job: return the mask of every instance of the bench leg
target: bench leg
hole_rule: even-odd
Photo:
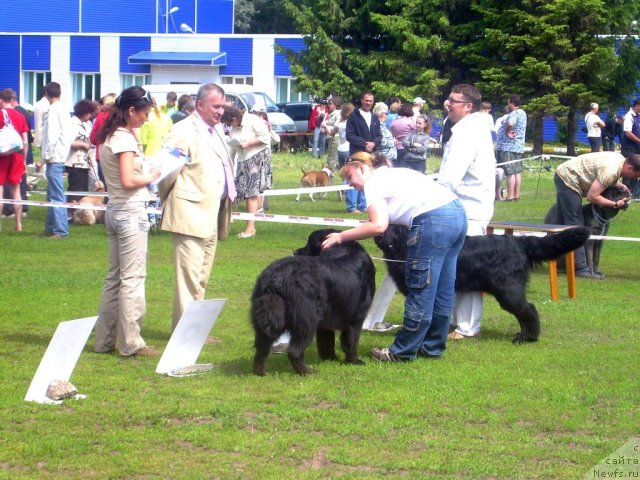
[[[559,297],[558,289],[557,270],[557,262],[554,258],[553,260],[549,260],[548,264],[549,268],[549,274],[551,297],[552,301],[558,301]]]
[[[572,252],[567,253],[565,258],[567,279],[568,297],[574,300],[577,296],[576,280],[575,269],[575,251],[570,251]]]

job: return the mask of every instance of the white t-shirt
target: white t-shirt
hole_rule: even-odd
[[[366,112],[360,109],[359,111],[362,116],[364,119],[369,129],[370,127],[371,129],[371,121],[372,115],[371,111]]]
[[[585,124],[587,128],[587,137],[594,137],[601,138],[601,128],[598,124],[601,120],[599,116],[591,112],[588,112],[585,117]]]
[[[350,148],[349,143],[346,138],[346,119],[338,122],[333,125],[337,129],[339,137],[339,142],[337,150],[341,152],[349,152]]]
[[[421,214],[435,209],[445,205],[456,199],[455,195],[446,188],[434,182],[431,178],[411,169],[401,168],[378,167],[364,185],[367,206],[386,200],[388,207],[390,223],[404,225],[411,228],[413,219]]]

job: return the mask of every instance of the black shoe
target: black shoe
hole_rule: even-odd
[[[576,273],[576,277],[579,278],[585,278],[592,279],[601,280],[605,277],[594,274],[591,270],[587,269],[585,270],[581,270],[577,272]]]

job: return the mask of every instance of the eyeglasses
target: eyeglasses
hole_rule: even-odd
[[[447,101],[450,103],[458,103],[458,104],[473,103],[468,101],[462,100],[456,100],[451,97],[448,97]]]

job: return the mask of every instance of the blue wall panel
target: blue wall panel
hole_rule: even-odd
[[[72,36],[70,39],[70,70],[73,72],[100,72],[100,36]]]
[[[194,30],[196,29],[195,5],[195,1],[175,0],[170,1],[170,6],[178,6],[179,10],[170,15],[169,14],[168,22],[165,23],[165,17],[161,16],[165,8],[164,1],[159,11],[159,33],[165,33],[165,27],[166,29],[166,33],[173,34],[178,33],[182,34],[184,33],[180,28],[181,23],[185,23]],[[201,33],[197,29],[196,32]]]
[[[19,85],[20,87],[20,37],[16,35],[8,35],[6,36],[0,36],[0,65],[3,65],[0,69],[0,84],[1,88],[11,88],[15,90],[20,97]]]
[[[128,57],[141,51],[149,51],[151,48],[151,41],[150,37],[120,37],[120,73],[147,74],[151,72],[150,65],[144,65],[128,64]]]
[[[220,38],[220,52],[227,52],[227,65],[220,68],[220,75],[244,75],[248,76],[252,75],[253,40],[250,38]]]
[[[37,36],[22,36],[22,69],[26,71],[49,71],[51,62],[51,36],[39,35]]]
[[[0,4],[3,12],[3,20],[0,29],[4,32],[77,32],[79,20],[79,0],[2,0]]]
[[[208,33],[233,33],[233,0],[198,0],[197,5],[197,27],[196,31],[201,34]]]
[[[0,29],[4,32],[26,32],[95,33],[104,32],[119,33],[165,33],[165,17],[161,17],[166,11],[167,0],[110,0],[106,2],[102,0],[29,0],[25,6],[25,0],[2,0],[2,11],[7,12],[17,12],[16,22],[5,21]],[[200,33],[233,33],[233,0],[170,0],[169,5],[180,7],[169,19],[168,33],[181,33],[179,26],[183,21]]]
[[[284,76],[286,77],[291,76],[290,66],[286,59],[285,55],[276,51],[274,61],[274,76]],[[275,45],[298,52],[306,48],[303,39],[293,39],[289,38],[285,39],[279,39],[275,38]]]
[[[156,33],[156,0],[110,0],[106,2],[102,0],[82,0],[82,33],[106,32],[119,33]]]

